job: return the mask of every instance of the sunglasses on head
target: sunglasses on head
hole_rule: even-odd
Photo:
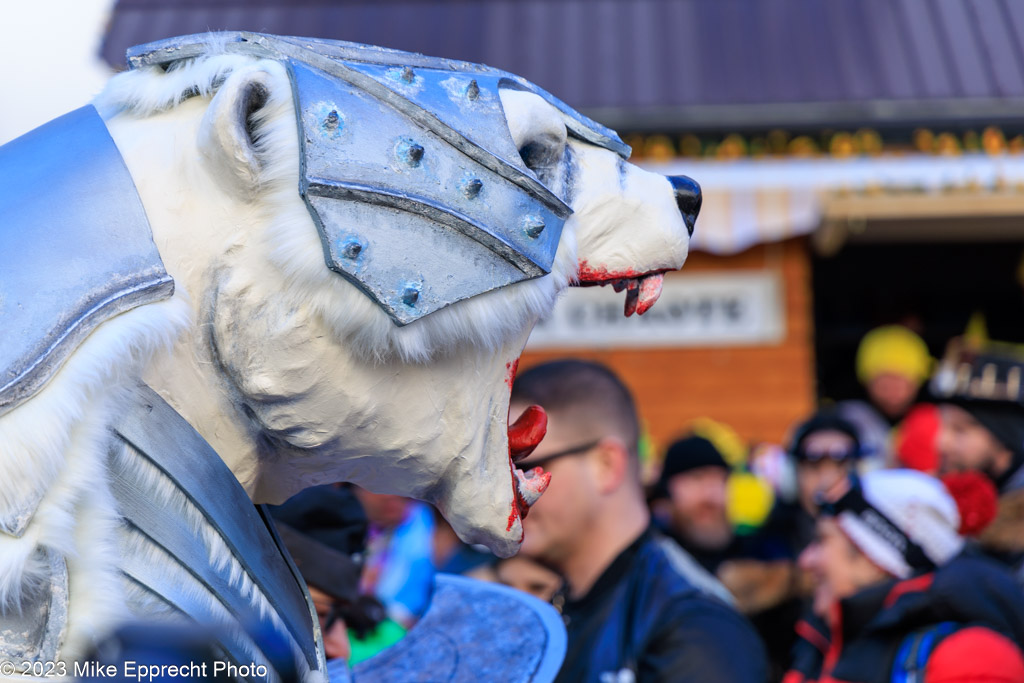
[[[836,445],[827,446],[814,446],[810,448],[802,448],[797,455],[798,459],[803,461],[816,462],[827,459],[838,462],[856,457],[857,453],[856,449],[843,445]]]

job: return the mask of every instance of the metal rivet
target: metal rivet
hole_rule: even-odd
[[[417,303],[420,293],[418,288],[408,284],[404,289],[401,297],[404,304],[411,307]]]
[[[523,231],[531,238],[537,239],[542,233],[545,227],[544,221],[538,217],[534,216],[528,216],[523,219]]]
[[[424,156],[424,148],[418,144],[411,144],[406,151],[406,157],[410,165],[418,165]]]
[[[340,121],[339,113],[335,110],[331,110],[327,116],[324,122],[324,128],[331,131],[335,130],[339,127]]]
[[[411,67],[407,66],[402,69],[401,78],[404,82],[408,83],[412,83],[415,78],[415,73]]]
[[[466,91],[466,95],[469,100],[475,100],[479,97],[480,91],[479,85],[475,79],[472,79],[469,84]]]
[[[358,258],[364,248],[358,241],[350,240],[343,245],[342,252],[342,256],[348,259],[353,259]]]
[[[472,199],[478,196],[483,186],[483,182],[480,179],[474,178],[465,183],[463,190],[464,193],[467,198]]]

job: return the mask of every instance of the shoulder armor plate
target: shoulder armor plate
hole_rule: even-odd
[[[154,245],[146,215],[127,168],[96,109],[86,105],[0,147],[0,299],[0,326],[4,337],[0,349],[0,416],[40,390],[90,332],[103,322],[134,307],[167,298],[173,293],[173,284]]]

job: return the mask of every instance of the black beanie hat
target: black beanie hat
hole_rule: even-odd
[[[719,467],[728,471],[730,467],[713,443],[707,439],[699,436],[690,436],[677,441],[670,446],[665,456],[661,473],[654,492],[656,497],[668,497],[668,482],[672,477],[696,469],[704,467]]]
[[[981,349],[974,349],[964,346],[962,340],[955,339],[950,343],[947,353],[931,381],[929,389],[935,402],[955,404],[968,412],[1002,444],[1019,458],[1024,452],[1024,356],[1017,347],[993,342]]]
[[[978,401],[960,400],[962,401],[951,401],[969,413],[983,426],[1005,447],[1016,455],[1024,454],[1024,412],[1019,405],[1012,403],[999,403],[991,401]]]
[[[337,599],[355,601],[358,597],[358,586],[361,567],[359,557],[364,550],[368,524],[366,514],[358,500],[350,490],[327,485],[309,488],[297,494],[280,506],[267,506],[280,536],[299,570],[308,583]]]
[[[329,485],[311,487],[302,491],[278,506],[270,506],[271,513],[275,520],[285,523],[313,539],[341,553],[350,554],[361,552],[365,549],[368,522],[366,514],[352,490]]]

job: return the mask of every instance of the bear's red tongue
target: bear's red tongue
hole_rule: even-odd
[[[514,464],[529,456],[545,436],[547,427],[547,414],[541,406],[532,405],[525,409],[518,419],[508,427],[509,453],[513,475],[512,484],[515,496],[515,504],[509,520],[510,529],[516,516],[524,520],[529,511],[530,506],[534,504],[549,484],[551,475],[537,467],[525,473],[518,469]]]
[[[508,427],[508,438],[510,455],[513,464],[529,456],[545,436],[547,427],[547,415],[543,408],[537,405],[530,405],[515,422]]]

